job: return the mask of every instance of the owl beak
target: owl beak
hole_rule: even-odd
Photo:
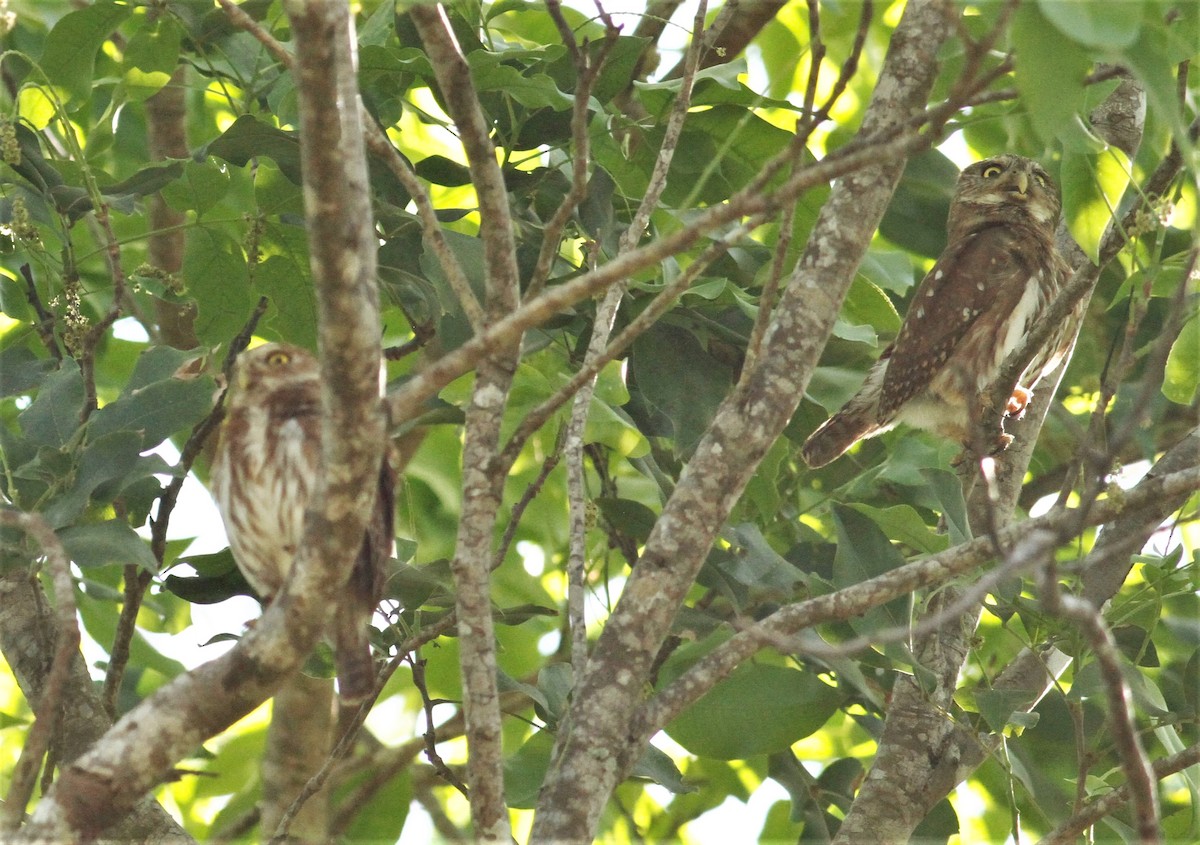
[[[1027,173],[1021,172],[1016,175],[1016,182],[1019,193],[1023,196],[1027,194],[1029,183],[1029,177]]]

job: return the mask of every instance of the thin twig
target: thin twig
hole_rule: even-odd
[[[54,334],[55,322],[55,316],[46,310],[42,303],[35,284],[30,265],[26,262],[21,265],[20,271],[26,283],[26,298],[37,316],[35,328],[43,344],[52,357],[60,363],[63,359],[63,355]]]
[[[1076,808],[1073,815],[1040,840],[1038,845],[1068,845],[1078,841],[1079,835],[1108,815],[1130,801],[1129,784],[1124,784]],[[1177,753],[1155,761],[1152,766],[1154,777],[1159,780],[1183,771],[1200,763],[1200,744],[1194,744]]]
[[[434,701],[430,698],[425,678],[426,661],[411,653],[407,659],[411,667],[413,684],[421,695],[425,717],[426,727],[423,737],[425,744],[424,750],[427,759],[442,778],[465,797],[469,797],[467,787],[462,781],[445,763],[436,750],[436,732],[433,714]]]
[[[572,179],[570,188],[543,231],[542,244],[534,271],[524,294],[528,297],[536,296],[543,288],[552,270],[554,260],[559,252],[562,232],[578,206],[587,195],[590,155],[590,138],[588,122],[591,94],[609,53],[614,46],[620,31],[606,14],[601,16],[606,26],[604,39],[594,60],[586,48],[580,49],[562,14],[559,2],[549,2],[547,7],[574,59],[577,79],[571,124],[572,144]]]

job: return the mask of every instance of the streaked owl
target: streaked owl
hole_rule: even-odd
[[[977,396],[995,380],[1006,357],[1013,352],[1068,278],[1068,267],[1055,248],[1055,231],[1062,208],[1054,185],[1044,169],[1032,160],[1013,155],[1002,155],[967,166],[960,175],[948,215],[948,245],[916,290],[897,337],[871,368],[861,389],[807,439],[801,454],[809,467],[824,467],[860,440],[877,435],[901,422],[967,444],[974,423],[993,413],[1002,430],[1002,415],[1021,415],[1038,381],[1058,366],[1067,353],[1073,335],[1064,324],[1023,372],[1006,409],[989,412],[980,406]],[[1005,446],[1010,438],[998,430],[998,446]]]
[[[244,352],[239,356],[211,473],[212,489],[223,519],[234,558],[245,577],[266,604],[283,588],[303,538],[305,515],[321,463],[321,386],[318,360],[306,350],[286,344],[271,343]],[[365,697],[373,687],[375,676],[369,638],[370,622],[381,593],[384,570],[391,551],[393,502],[391,469],[384,460],[376,508],[353,563],[354,571],[335,611],[332,633],[340,696],[351,701]]]

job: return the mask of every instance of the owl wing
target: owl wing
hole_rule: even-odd
[[[1035,269],[1025,256],[1017,232],[1006,226],[990,226],[972,232],[948,246],[918,287],[896,340],[886,353],[889,359],[880,402],[880,419],[888,419],[906,402],[926,389],[974,326],[984,319],[1000,324],[1015,310]]]

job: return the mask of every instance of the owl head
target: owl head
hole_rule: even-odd
[[[992,223],[1024,223],[1039,229],[1052,228],[1057,224],[1061,209],[1057,188],[1043,168],[1031,159],[1005,153],[970,165],[960,175],[952,202],[949,220],[949,238],[951,242],[977,226]]]
[[[300,347],[283,343],[269,343],[242,352],[237,359],[236,374],[234,379],[235,397],[239,399],[247,394],[265,390],[273,391],[300,388],[319,383],[319,367],[317,359],[308,351]]]

